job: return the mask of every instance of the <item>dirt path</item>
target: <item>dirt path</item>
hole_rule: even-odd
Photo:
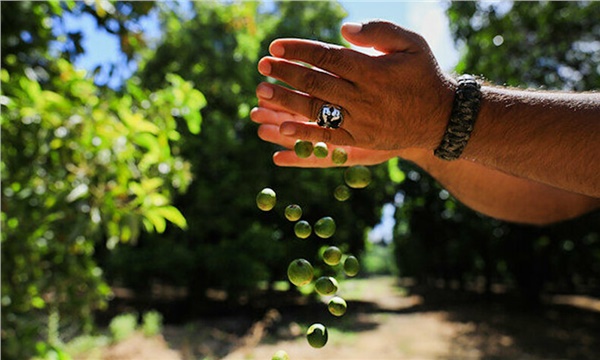
[[[350,301],[346,321],[342,321],[341,329],[336,328],[336,319],[329,319],[326,325],[331,324],[328,344],[320,349],[313,349],[307,343],[302,332],[292,339],[270,343],[269,339],[256,346],[239,348],[225,357],[226,360],[243,359],[269,359],[279,349],[285,350],[292,359],[432,359],[445,357],[450,351],[452,338],[456,335],[459,326],[446,321],[444,312],[402,312],[420,305],[421,299],[417,296],[406,296],[397,289],[393,278],[377,278],[346,283],[351,289],[343,289],[340,294]],[[353,313],[352,304],[362,305],[367,304],[377,311]]]
[[[249,314],[237,313],[230,316],[195,320],[183,326],[166,325],[161,336],[152,339],[134,338],[109,350],[107,359],[151,360],[155,359],[208,360],[269,360],[276,351],[285,350],[292,360],[309,359],[373,359],[382,360],[415,359],[423,360],[436,359],[600,359],[600,343],[597,336],[600,332],[600,299],[581,296],[554,297],[534,308],[525,306],[513,297],[499,295],[485,301],[480,295],[450,290],[427,290],[424,297],[409,294],[396,285],[396,278],[380,277],[341,282],[340,293],[348,302],[348,311],[342,318],[335,318],[327,312],[325,303],[288,306],[267,311],[259,322]],[[324,348],[314,349],[309,346],[304,335],[307,327],[313,322],[321,322],[329,328],[329,341]]]

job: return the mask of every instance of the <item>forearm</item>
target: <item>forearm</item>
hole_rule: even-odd
[[[492,87],[483,87],[481,109],[472,134],[462,157],[507,173],[569,191],[600,198],[600,93],[579,94],[512,90]]]
[[[450,162],[436,158],[431,152],[420,149],[405,149],[399,155],[404,158],[415,163],[429,173],[438,181],[455,197],[464,204],[474,210],[495,218],[513,222],[543,225],[577,217],[600,207],[600,199],[566,191],[534,181],[513,176],[468,160],[462,159]]]
[[[261,59],[257,67],[262,74],[286,83],[289,87],[263,83],[257,89],[260,106],[289,112],[313,120],[324,105],[323,99],[342,108],[344,124],[336,130],[302,122],[284,122],[280,126],[280,135],[366,149],[393,151],[406,148],[421,148],[434,152],[443,138],[453,104],[457,84],[441,72],[425,40],[421,36],[389,22],[375,21],[363,24],[348,24],[342,28],[342,34],[350,43],[365,47],[372,47],[385,54],[381,56],[371,56],[343,47],[300,39],[277,39],[270,46],[271,56]],[[483,86],[481,108],[462,157],[509,174],[575,193],[600,198],[600,93],[575,94],[548,92],[524,91]],[[308,68],[297,62],[313,65]]]

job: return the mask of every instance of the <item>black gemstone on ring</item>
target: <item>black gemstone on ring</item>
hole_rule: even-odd
[[[343,121],[343,117],[342,108],[338,106],[330,104],[324,104],[321,108],[317,117],[317,124],[322,127],[327,128],[336,129],[340,127]]]

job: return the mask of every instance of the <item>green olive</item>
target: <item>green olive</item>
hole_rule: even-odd
[[[297,140],[294,147],[294,150],[296,154],[299,158],[308,158],[313,152],[313,146],[312,142],[308,141],[301,140]]]
[[[345,149],[341,148],[335,148],[332,152],[332,162],[335,164],[340,165],[344,164],[347,160],[348,159],[348,155]]]
[[[294,227],[294,231],[296,236],[301,239],[305,239],[309,237],[312,232],[312,230],[311,226],[308,222],[304,220],[301,220],[296,223]]]
[[[290,358],[286,351],[282,350],[278,350],[272,357],[271,360],[290,360]]]
[[[336,296],[331,299],[330,300],[328,304],[328,309],[331,314],[338,317],[344,315],[347,309],[347,305],[346,301],[342,298],[338,296]]]
[[[355,256],[349,255],[344,262],[343,268],[346,275],[352,277],[357,275],[360,270],[360,265],[358,260]]]
[[[334,235],[336,230],[336,226],[335,222],[332,218],[327,216],[320,219],[314,224],[314,230],[316,235],[322,238],[328,238]]]
[[[347,168],[344,174],[344,178],[347,185],[352,188],[363,188],[369,185],[372,179],[371,172],[366,166],[358,165]]]
[[[335,265],[339,264],[342,256],[342,252],[341,251],[338,247],[334,246],[329,246],[323,253],[323,259],[325,263],[331,266],[335,266]]]
[[[317,142],[314,146],[313,152],[317,158],[326,158],[328,154],[328,147],[326,143],[322,142]]]
[[[287,271],[288,278],[291,283],[297,286],[303,286],[310,283],[312,281],[314,274],[314,270],[311,264],[307,260],[303,259],[296,259],[289,264]]]
[[[322,276],[317,279],[315,283],[315,289],[318,294],[325,296],[333,295],[337,292],[339,287],[338,283],[336,279],[332,277]]]
[[[302,209],[299,205],[293,204],[286,206],[284,213],[286,218],[290,221],[296,221],[300,219],[302,215]]]
[[[334,193],[334,197],[339,201],[345,201],[349,199],[351,195],[351,191],[349,187],[345,185],[340,185],[335,188]]]
[[[276,204],[276,195],[275,191],[269,188],[265,188],[259,192],[256,198],[256,202],[257,206],[260,210],[266,211],[270,211]]]
[[[328,338],[328,334],[327,329],[323,324],[315,323],[308,328],[307,333],[307,340],[310,345],[315,348],[322,348],[327,342]]]

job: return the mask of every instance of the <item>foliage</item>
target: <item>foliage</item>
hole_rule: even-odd
[[[283,215],[285,205],[298,203],[311,223],[326,215],[334,217],[339,226],[332,243],[349,245],[348,251],[359,254],[363,244],[365,229],[377,223],[381,205],[388,193],[378,190],[388,181],[386,168],[374,167],[375,179],[372,188],[354,192],[352,199],[342,204],[333,198],[333,189],[343,182],[343,169],[316,170],[276,168],[271,161],[271,154],[277,148],[258,139],[255,127],[248,118],[250,109],[256,101],[254,89],[263,79],[256,70],[257,60],[267,53],[268,44],[276,37],[292,36],[305,37],[340,43],[339,24],[345,14],[338,4],[329,2],[276,2],[268,6],[253,2],[232,3],[194,2],[192,9],[187,9],[184,16],[178,16],[179,11],[161,12],[163,40],[155,50],[145,55],[139,73],[143,86],[151,88],[161,86],[164,72],[170,71],[194,82],[207,98],[207,106],[202,110],[203,130],[199,136],[183,132],[182,155],[191,161],[194,180],[185,194],[177,198],[175,203],[189,221],[189,229],[184,232],[174,230],[167,233],[170,241],[148,236],[134,246],[121,248],[105,259],[104,266],[111,279],[148,292],[153,281],[187,287],[192,311],[203,311],[202,303],[207,287],[227,290],[231,300],[237,300],[237,294],[252,291],[261,282],[273,282],[284,279],[289,261],[296,257],[314,258],[323,242],[313,239],[302,241],[295,239],[292,225]],[[258,191],[267,186],[276,190],[279,202],[273,211],[265,213],[257,209],[254,200]]]
[[[139,87],[139,80],[134,78],[125,84],[126,92],[121,94],[97,86],[85,73],[74,68],[67,58],[54,58],[48,54],[47,42],[30,47],[7,47],[10,53],[3,53],[2,86],[2,218],[2,355],[14,358],[27,358],[34,349],[34,341],[45,338],[51,348],[59,345],[61,330],[72,327],[90,330],[93,310],[105,307],[111,292],[93,256],[99,247],[114,248],[118,242],[136,242],[141,227],[147,231],[164,232],[168,221],[182,228],[187,226],[186,218],[170,203],[173,194],[186,190],[191,179],[190,166],[179,154],[177,122],[185,123],[190,133],[199,133],[201,119],[199,111],[206,103],[203,95],[178,76],[167,74],[164,88],[151,92]],[[52,10],[63,11],[53,3],[6,5],[2,2],[3,15],[12,6],[24,14],[12,13],[13,17],[20,18],[33,14],[34,23],[24,24],[30,29],[40,29],[41,38],[48,42],[52,36],[43,25],[53,18]],[[4,17],[2,37],[21,36],[20,28],[4,29]]]
[[[97,359],[101,358],[103,349],[111,344],[111,340],[109,336],[105,335],[79,335],[64,345],[64,352],[68,354],[75,359]]]
[[[365,246],[365,250],[362,255],[360,263],[361,265],[361,273],[371,275],[398,275],[395,259],[393,255],[393,244],[385,245],[383,244],[367,242]]]
[[[162,325],[163,317],[159,312],[155,311],[149,311],[144,314],[142,318],[142,326],[141,326],[143,334],[148,337],[154,336],[160,334],[162,329]]]
[[[584,90],[597,89],[600,82],[600,73],[597,68],[600,58],[597,40],[600,36],[600,26],[596,20],[600,15],[600,4],[596,2],[553,2],[543,3],[517,2],[498,4],[490,4],[471,2],[453,3],[448,12],[451,27],[458,45],[462,47],[464,54],[457,68],[457,73],[470,72],[484,75],[487,79],[497,84],[513,86],[544,87],[551,89]]]
[[[109,325],[111,336],[114,342],[120,342],[126,339],[132,335],[136,330],[138,321],[137,319],[137,315],[132,313],[127,313],[116,316],[112,319]]]
[[[386,167],[374,167],[373,187],[386,191],[357,190],[349,201],[341,204],[332,197],[333,189],[343,181],[343,170],[278,169],[269,160],[276,147],[259,140],[247,115],[255,101],[254,87],[263,79],[255,69],[259,57],[267,54],[267,46],[275,37],[298,36],[340,43],[339,24],[345,14],[339,4],[329,2],[221,3],[56,2],[2,2],[2,201],[2,354],[8,358],[29,358],[36,350],[41,357],[64,353],[62,341],[81,330],[90,331],[93,311],[104,308],[111,295],[106,279],[149,292],[155,281],[187,287],[191,308],[200,312],[207,287],[226,289],[234,300],[238,294],[256,289],[259,284],[284,279],[288,262],[296,256],[315,257],[323,242],[294,240],[292,225],[283,215],[284,206],[295,201],[301,205],[311,223],[325,215],[333,216],[340,226],[331,244],[347,244],[346,252],[361,253],[366,228],[378,222],[380,205],[392,194]],[[62,20],[66,16],[92,17],[99,28],[119,37],[127,61],[140,59],[138,74],[124,82],[118,92],[98,85],[94,76],[75,69],[72,62],[84,53],[81,32],[66,29]],[[160,13],[162,41],[147,47],[136,22],[156,9]],[[271,213],[261,213],[254,204],[255,194],[266,185],[276,189],[281,203]],[[157,318],[147,318],[148,332],[156,331]]]
[[[428,176],[410,164],[403,164],[408,179],[399,187],[403,200],[396,213],[397,226],[395,232],[396,252],[401,275],[417,277],[423,284],[433,279],[445,280],[445,285],[455,281],[463,288],[484,278],[484,290],[489,291],[493,282],[516,288],[529,300],[536,301],[543,290],[589,291],[600,275],[600,231],[597,212],[574,220],[545,227],[520,225],[494,220],[473,212],[458,202]],[[600,88],[599,52],[597,51],[600,28],[596,20],[600,15],[600,4],[593,2],[520,2],[508,3],[452,2],[448,10],[452,33],[463,54],[456,72],[481,74],[491,83],[538,88],[592,90]]]

